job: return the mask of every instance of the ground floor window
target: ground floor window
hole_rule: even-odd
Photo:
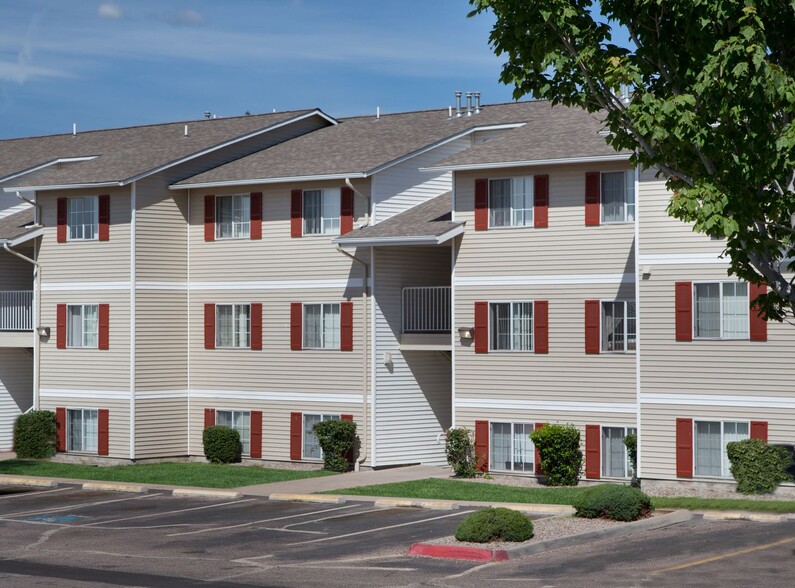
[[[490,470],[496,470],[526,472],[534,472],[534,447],[529,436],[534,428],[532,423],[492,422],[490,426]]]
[[[627,435],[636,433],[636,429],[631,427],[603,427],[601,428],[602,434],[602,475],[606,477],[629,478],[635,473],[632,470],[624,440]]]
[[[95,409],[70,409],[67,411],[68,451],[91,453],[97,453],[98,448],[97,444],[98,438],[98,411]]]
[[[695,449],[694,454],[695,476],[727,477],[731,476],[730,467],[726,447],[729,442],[742,440],[750,437],[748,422],[719,421],[695,421],[694,441]]]
[[[303,459],[323,459],[322,450],[320,447],[318,439],[313,429],[314,425],[326,420],[340,420],[340,415],[318,414],[303,414]]]
[[[216,410],[216,425],[228,427],[239,432],[241,442],[243,455],[249,455],[250,451],[250,411],[232,410]]]

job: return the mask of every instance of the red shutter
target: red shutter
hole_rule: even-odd
[[[489,348],[488,315],[489,307],[488,302],[480,301],[475,303],[475,331],[474,335],[475,343],[475,353],[488,353]]]
[[[534,349],[535,353],[541,353],[545,354],[549,352],[548,333],[549,329],[548,316],[548,311],[549,303],[545,300],[538,300],[534,302],[533,318],[534,324]]]
[[[488,421],[475,421],[475,448],[477,469],[486,472],[489,468],[489,425]]]
[[[67,345],[67,304],[57,304],[56,321],[56,333],[57,349],[65,349]]]
[[[302,237],[303,227],[302,209],[303,191],[299,189],[291,190],[291,238],[298,238]]]
[[[98,237],[99,241],[109,241],[110,209],[110,199],[109,195],[100,195],[98,205]]]
[[[585,226],[600,226],[600,206],[601,196],[600,192],[601,186],[601,172],[587,172],[585,180]]]
[[[109,349],[109,304],[98,304],[98,349],[103,350]]]
[[[214,426],[216,421],[216,412],[214,408],[204,408],[204,427],[205,429],[209,427]]]
[[[475,179],[475,230],[480,231],[487,230],[488,226],[489,204],[488,179]]]
[[[340,349],[343,351],[353,351],[353,302],[342,302],[340,306]]]
[[[693,478],[693,451],[692,446],[693,424],[692,419],[684,418],[676,418],[676,476],[682,478]]]
[[[692,282],[676,282],[675,287],[675,341],[692,341],[692,334],[693,330],[692,319],[692,307],[693,303]]]
[[[768,440],[768,422],[764,421],[751,421],[750,426],[750,439],[758,439],[767,442]]]
[[[262,411],[251,411],[250,416],[250,447],[249,456],[252,458],[262,458]]]
[[[250,193],[250,240],[260,240],[262,237],[263,202],[262,192]]]
[[[601,447],[600,432],[600,425],[587,424],[585,427],[585,468],[586,478],[591,479],[599,479],[601,470],[601,457],[600,453]]]
[[[767,323],[766,318],[760,317],[758,313],[759,309],[757,305],[752,304],[750,312],[750,340],[763,342],[767,341]],[[763,284],[749,284],[749,298],[752,303],[758,297],[767,293],[767,286]]]
[[[534,228],[548,228],[549,191],[549,175],[535,175],[534,180]]]
[[[215,349],[215,304],[209,303],[204,304],[204,345],[205,349]]]
[[[66,452],[66,408],[59,407],[55,409],[56,419],[56,452]]]
[[[251,350],[262,350],[263,332],[263,320],[262,316],[263,312],[263,305],[260,303],[251,303]]]
[[[290,308],[290,332],[291,350],[302,350],[302,325],[303,311],[301,303],[291,303]]]
[[[204,241],[215,241],[215,195],[206,195],[204,201]]]
[[[97,441],[98,451],[98,455],[109,455],[109,409],[98,409],[98,437]]]
[[[543,475],[543,470],[541,466],[541,459],[540,452],[536,446],[534,450],[535,468],[535,475]],[[537,430],[545,426],[548,423],[535,423],[534,430]]]
[[[600,302],[597,300],[585,300],[585,354],[600,354]]]
[[[300,460],[302,457],[302,436],[303,420],[302,413],[298,412],[292,412],[290,416],[290,460]]]
[[[354,193],[352,189],[348,187],[343,187],[341,190],[341,207],[340,230],[340,234],[343,235],[353,230],[354,208]]]
[[[67,228],[68,206],[68,198],[62,197],[57,199],[57,243],[65,243],[67,240]]]

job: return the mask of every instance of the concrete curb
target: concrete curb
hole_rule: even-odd
[[[59,486],[56,480],[48,478],[28,477],[14,476],[0,475],[0,483],[7,485],[15,485],[37,487],[49,487],[51,488]]]
[[[447,559],[455,559],[472,561],[487,562],[506,561],[510,558],[507,550],[497,549],[499,550],[490,549],[449,545],[434,545],[418,543],[411,546],[408,552],[408,555],[420,556]]]
[[[425,508],[439,510],[454,510],[460,508],[475,507],[473,508],[501,507],[519,511],[529,515],[564,516],[574,515],[573,507],[566,505],[521,503],[497,503],[477,501],[431,500],[426,499],[396,498],[350,495],[324,495],[328,496],[338,496],[348,501],[371,502],[377,507],[388,508]]]
[[[705,520],[747,520],[756,522],[773,523],[783,522],[795,517],[795,515],[789,514],[778,514],[743,511],[725,511],[701,510],[696,512],[702,515]]]
[[[347,501],[344,497],[336,495],[295,494],[283,493],[275,493],[268,496],[269,500],[278,501],[283,501],[306,502],[325,504],[345,504]]]
[[[102,482],[88,482],[81,485],[82,490],[103,491],[126,492],[134,493],[147,493],[149,489],[141,485],[124,483]]]
[[[198,488],[178,488],[172,490],[172,495],[176,497],[184,496],[185,497],[195,497],[218,498],[238,499],[243,497],[242,493],[233,491]]]

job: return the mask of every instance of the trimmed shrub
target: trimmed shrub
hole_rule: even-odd
[[[349,463],[353,461],[353,451],[357,444],[356,426],[355,422],[344,420],[326,420],[314,425],[313,430],[317,437],[323,453],[324,469],[332,471],[343,472],[349,470]]]
[[[639,487],[639,483],[637,479],[637,435],[634,433],[630,433],[625,436],[624,440],[624,444],[627,450],[630,464],[632,471],[632,478],[631,485],[634,487]]]
[[[13,449],[18,458],[44,458],[51,457],[55,452],[56,424],[54,412],[43,410],[27,412],[19,416],[15,421],[13,435]]]
[[[529,436],[539,452],[541,465],[545,478],[546,484],[552,486],[574,486],[578,484],[582,465],[582,453],[580,449],[580,433],[578,428],[572,424],[565,425],[549,424],[535,430]]]
[[[584,490],[574,501],[575,515],[579,517],[590,518],[603,518],[620,521],[633,521],[650,513],[653,509],[650,498],[638,489],[626,485],[602,484]]]
[[[203,438],[204,452],[207,459],[212,463],[218,463],[223,464],[240,462],[242,453],[242,445],[238,431],[224,426],[211,426],[204,429],[203,434]]]
[[[791,456],[785,447],[770,445],[758,439],[748,439],[740,441],[727,443],[727,452],[731,465],[731,472],[737,482],[737,491],[746,494],[759,494],[772,493],[779,484],[791,478],[787,470],[791,464]]]
[[[534,533],[532,521],[525,515],[520,512],[504,508],[487,508],[469,515],[458,527],[455,534],[456,539],[460,541],[483,543],[495,541],[504,541],[519,542],[532,538]]]
[[[445,447],[448,464],[451,466],[456,476],[464,478],[471,478],[477,476],[477,462],[473,443],[469,431],[465,428],[453,428],[446,431],[446,443]]]

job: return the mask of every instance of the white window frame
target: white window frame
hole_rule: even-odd
[[[619,224],[634,223],[637,216],[637,196],[635,193],[634,176],[634,172],[623,170],[618,170],[614,171],[606,171],[600,172],[600,224]],[[617,174],[619,173],[623,174],[624,178],[623,184],[624,188],[623,211],[623,219],[619,220],[605,220],[604,184],[603,181],[604,176],[608,174]]]
[[[606,453],[603,432],[604,429],[624,429],[624,439],[631,433],[637,434],[637,427],[624,425],[618,425],[602,424],[600,427],[600,473],[603,478],[612,479],[627,479],[631,478],[632,474],[631,466],[629,456],[629,451],[624,445],[624,475],[620,477],[608,476],[605,472],[604,461],[603,457]]]
[[[302,440],[301,444],[302,460],[313,461],[321,461],[323,458],[323,452],[322,447],[320,447],[318,442],[319,452],[319,457],[310,456],[306,456],[306,437],[307,433],[306,420],[306,416],[315,417],[320,417],[320,422],[328,420],[341,420],[341,414],[329,413],[302,413]]]
[[[750,285],[746,286],[748,300],[749,304],[746,310],[746,336],[741,338],[729,337],[724,337],[724,323],[723,292],[724,284],[733,284],[748,283],[738,280],[703,280],[692,282],[691,289],[692,311],[692,319],[691,332],[694,340],[709,341],[746,341],[750,340],[750,325],[751,315],[750,304],[751,302]],[[719,313],[720,337],[705,337],[697,335],[698,308],[696,295],[697,285],[707,285],[710,284],[719,284]]]
[[[97,241],[99,238],[99,196],[78,196],[67,198],[67,241]],[[83,201],[83,212],[79,213],[84,217],[83,222],[77,223],[72,223],[72,218],[73,214],[72,209],[73,203],[78,201]],[[93,218],[90,225],[85,222],[85,201],[89,200],[93,202],[94,210]],[[72,237],[72,229],[77,226],[81,227],[81,236]],[[93,232],[93,237],[85,237],[86,229],[87,225],[91,227]]]
[[[217,195],[215,199],[215,240],[231,240],[250,239],[250,231],[251,203],[249,194],[230,194],[226,195]],[[222,227],[221,216],[222,201],[226,199],[232,199],[232,218],[231,222],[232,232],[231,236],[221,236]],[[235,221],[235,215],[239,210],[241,213],[241,220]],[[245,210],[248,210],[248,215],[242,215]]]
[[[240,434],[242,449],[242,456],[250,456],[251,421],[251,411],[247,409],[229,408],[215,408],[215,422],[216,426],[227,426],[231,429],[236,430]],[[248,415],[248,434],[244,438],[240,428],[235,426],[235,415]],[[231,426],[219,423],[219,413],[230,413]]]
[[[318,302],[314,303],[302,303],[302,343],[303,349],[312,350],[341,350],[341,303],[337,302]],[[320,334],[320,346],[312,346],[308,344],[307,337],[308,332],[307,327],[307,316],[306,311],[307,307],[315,307],[319,305],[321,309],[320,314],[321,327]],[[336,344],[327,346],[326,315],[327,307],[333,307],[337,306]],[[334,343],[333,330],[330,343]]]
[[[637,349],[628,349],[629,335],[628,322],[628,312],[629,304],[634,304],[635,300],[623,299],[617,299],[613,300],[600,300],[600,349],[601,353],[615,353],[620,354],[635,353]],[[616,304],[623,303],[624,309],[623,319],[624,329],[624,350],[607,350],[605,345],[604,328],[604,319],[605,315],[604,308],[604,304]],[[635,347],[637,347],[637,308],[635,308],[635,331],[634,335]]]
[[[67,336],[67,348],[74,349],[98,349],[99,341],[99,304],[91,303],[66,304]],[[80,333],[80,341],[75,344],[74,338],[75,336],[72,331],[71,309],[80,307],[80,320],[81,324]],[[86,314],[85,309],[88,307],[94,307],[96,320],[95,323],[97,329],[93,332],[86,329]],[[87,336],[94,335],[94,345],[86,344]]]
[[[488,228],[494,230],[525,228],[530,228],[534,227],[534,175],[528,176],[517,176],[490,178],[488,180]],[[494,208],[492,205],[492,182],[509,181],[510,190],[509,199],[510,203],[508,208],[509,222],[507,225],[496,225],[492,224],[492,212]],[[525,199],[529,199],[530,203],[530,207],[521,209],[514,206],[514,190],[515,182],[519,180],[525,181]],[[525,220],[524,224],[520,224],[516,223],[516,215],[519,210],[525,211]]]
[[[750,440],[751,421],[742,419],[696,419],[694,418],[692,422],[692,461],[694,477],[700,478],[721,479],[732,478],[731,471],[724,471],[725,462],[728,461],[727,455],[727,441],[725,441],[725,423],[746,424],[748,429],[748,437]],[[697,474],[697,434],[696,423],[720,423],[721,427],[721,476],[705,475]]]
[[[215,345],[216,349],[250,349],[251,345],[251,303],[219,303],[215,305]],[[232,307],[232,345],[223,345],[221,337],[221,323],[219,314],[221,307]],[[241,332],[239,328],[240,314],[240,309],[247,306],[248,310],[247,329],[245,334],[247,345],[240,345],[240,336]]]
[[[528,470],[517,470],[516,467],[515,426],[518,425],[530,426],[531,432],[535,431],[535,423],[526,421],[489,420],[489,434],[488,438],[489,446],[489,470],[491,471],[527,474],[534,474],[536,469],[535,456],[535,447],[528,433],[528,438],[530,445],[530,454],[532,467]],[[493,424],[506,425],[511,425],[510,432],[511,446],[510,450],[511,462],[511,469],[505,469],[492,467],[493,451]]]
[[[535,335],[534,331],[535,323],[535,308],[534,301],[530,300],[493,300],[488,302],[489,318],[489,352],[498,353],[533,353],[535,350]],[[495,327],[492,317],[492,305],[497,304],[509,304],[510,328],[509,336],[511,349],[495,349],[493,346],[493,330]],[[530,338],[530,345],[529,349],[514,349],[514,337],[513,306],[516,304],[531,304],[531,312],[529,332]]]
[[[67,451],[73,453],[94,454],[98,454],[98,445],[99,423],[98,418],[99,408],[66,408],[66,429]],[[74,449],[72,442],[72,434],[71,413],[80,413],[82,424],[81,449]],[[93,447],[86,448],[88,438],[85,425],[86,417],[86,413],[93,413],[95,420],[95,435],[93,441]]]
[[[303,236],[319,236],[340,235],[341,211],[341,188],[319,188],[317,189],[306,189],[302,191],[302,232]],[[308,192],[320,192],[321,196],[320,213],[320,230],[309,232],[307,229],[307,212],[306,197]],[[327,199],[330,199],[335,207],[334,214],[325,217],[324,213]]]

